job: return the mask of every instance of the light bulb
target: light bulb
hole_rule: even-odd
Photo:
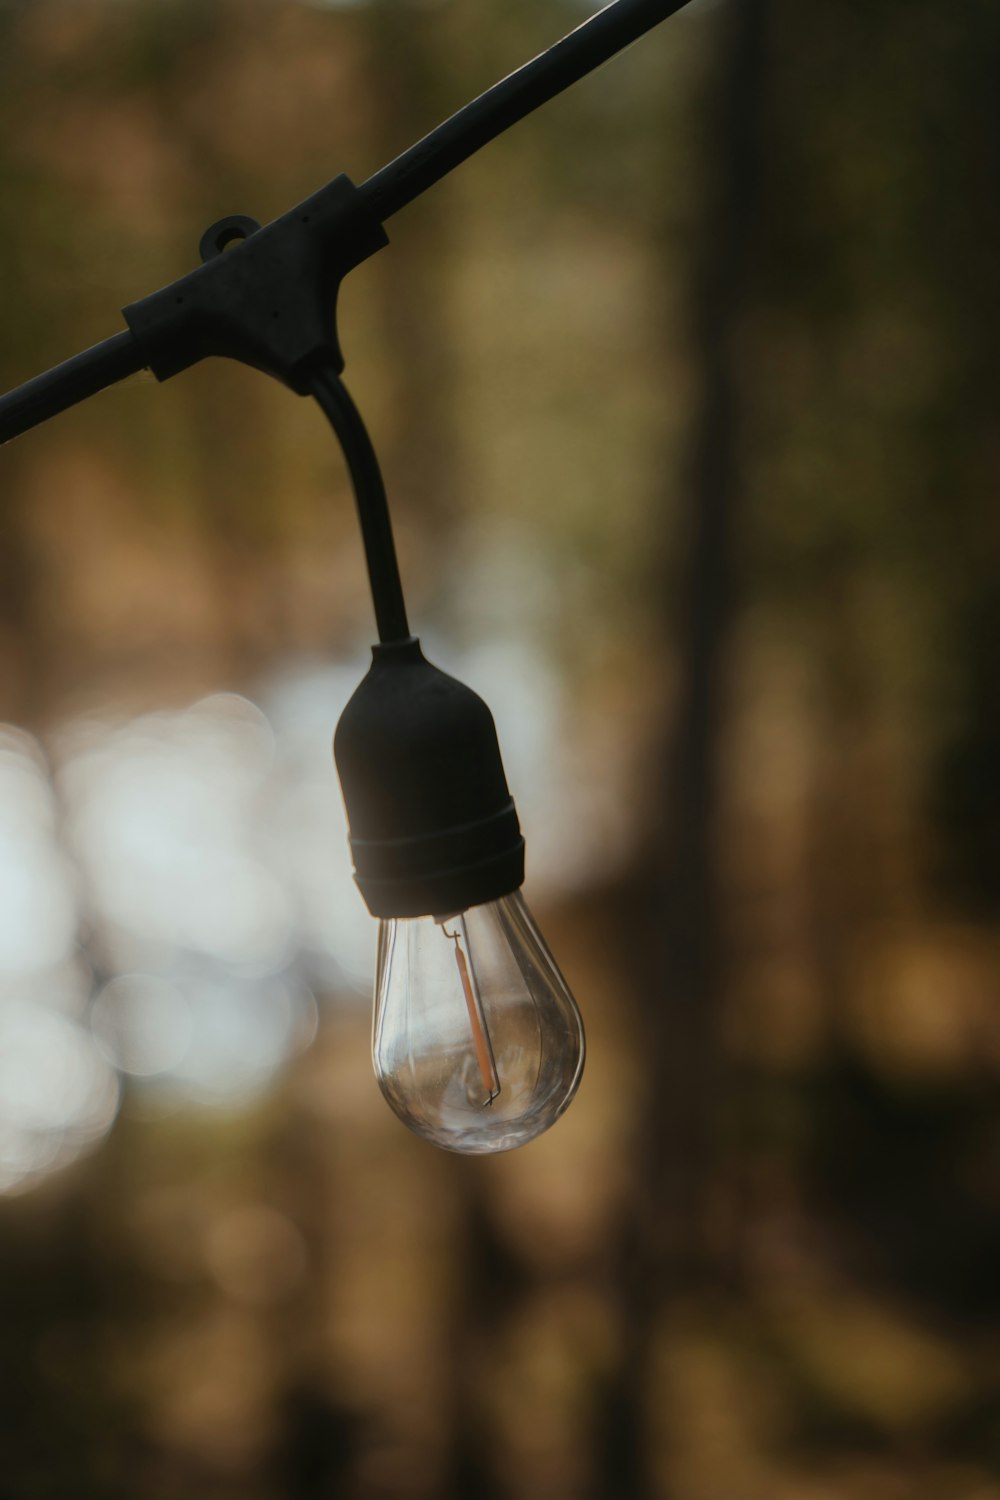
[[[468,1154],[498,1153],[525,1144],[551,1126],[570,1104],[582,1074],[586,1046],[580,1013],[519,892],[448,916],[382,920],[379,927],[373,1030],[373,1059],[376,1076],[388,1104],[406,1126],[436,1146]]]

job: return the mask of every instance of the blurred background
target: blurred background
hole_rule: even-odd
[[[1000,15],[988,2],[697,0],[664,27],[488,149],[388,225],[393,246],[350,276],[340,306],[349,381],[384,460],[411,612],[432,660],[477,688],[492,706],[529,845],[527,895],[583,1009],[591,1050],[578,1101],[549,1136],[501,1160],[451,1158],[410,1136],[382,1104],[368,1061],[374,927],[351,883],[329,736],[367,661],[374,628],[344,469],[320,414],[254,372],[209,362],[167,385],[133,379],[2,449],[0,494],[0,1495],[6,1500],[509,1500],[996,1500],[1000,1495],[1000,1116],[1000,775],[996,386]],[[597,8],[568,0],[0,0],[0,389],[120,329],[118,308],[193,266],[202,228],[230,211],[270,219],[341,169],[360,182],[446,115]]]

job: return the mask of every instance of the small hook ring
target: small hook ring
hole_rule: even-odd
[[[206,262],[217,257],[226,251],[231,245],[244,241],[261,228],[260,224],[251,217],[244,215],[230,215],[216,222],[207,229],[200,240],[199,251],[202,261]]]

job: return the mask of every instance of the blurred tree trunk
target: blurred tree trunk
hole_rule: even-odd
[[[451,1438],[440,1494],[442,1500],[500,1500],[504,1492],[498,1478],[495,1433],[489,1422],[482,1387],[484,1371],[487,1377],[504,1329],[525,1292],[522,1268],[501,1241],[488,1201],[487,1184],[479,1161],[456,1162],[455,1179],[460,1195],[460,1212],[456,1225],[456,1276],[447,1332],[450,1372]]]
[[[304,1111],[290,1114],[270,1145],[266,1179],[267,1197],[300,1230],[306,1249],[306,1271],[293,1295],[271,1309],[270,1345],[275,1350],[275,1390],[279,1421],[268,1467],[275,1500],[324,1500],[359,1495],[358,1464],[372,1425],[372,1414],[347,1400],[335,1400],[329,1377],[326,1333],[331,1323],[330,1295],[336,1250],[336,1207],[347,1195],[336,1153],[331,1152],[324,1125]]]
[[[650,1389],[657,1330],[669,1305],[713,1274],[706,1239],[706,1204],[714,1167],[713,1137],[720,1107],[718,1015],[722,966],[719,891],[713,838],[718,794],[717,755],[724,712],[725,662],[734,607],[733,541],[739,502],[739,401],[736,342],[745,301],[758,178],[757,126],[763,82],[766,0],[742,0],[725,14],[716,94],[709,102],[707,206],[693,280],[695,356],[702,391],[693,440],[682,553],[685,584],[678,617],[669,619],[679,645],[679,686],[672,748],[668,756],[661,811],[632,889],[625,891],[623,949],[640,1001],[640,1021],[649,1090],[637,1124],[636,1194],[632,1217],[623,1230],[617,1274],[622,1327],[619,1368],[609,1395],[598,1472],[599,1494],[619,1500],[638,1500],[655,1492],[647,1411],[656,1410],[660,1394]],[[635,930],[661,939],[636,952]]]

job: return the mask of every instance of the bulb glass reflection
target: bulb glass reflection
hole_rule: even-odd
[[[519,892],[449,916],[383,920],[379,928],[373,1033],[373,1060],[377,1080],[390,1107],[411,1130],[440,1147],[469,1154],[501,1152],[524,1144],[551,1126],[573,1100],[583,1068],[585,1047],[582,1022],[575,1003]]]

